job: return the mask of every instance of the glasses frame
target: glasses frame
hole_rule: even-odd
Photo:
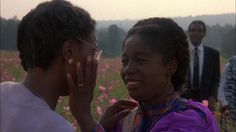
[[[93,46],[92,44],[84,40],[79,37],[76,37],[76,39],[82,42],[86,45],[96,50],[95,53],[94,58],[97,60],[99,60],[103,51],[100,49],[96,47],[98,45],[96,42],[96,46]]]

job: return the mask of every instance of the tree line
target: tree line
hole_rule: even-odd
[[[207,33],[205,38],[204,43],[205,44],[211,47],[215,48],[221,52],[221,54],[224,58],[228,58],[236,54],[236,34],[235,25],[226,25],[222,26],[218,24],[211,26],[207,26]],[[106,28],[97,29],[96,32],[97,37],[97,41],[99,48],[103,50],[103,56],[106,57],[118,57],[121,55],[122,45],[122,41],[124,38],[127,32],[126,31],[115,24],[111,24],[113,25],[110,25]],[[14,18],[8,19],[0,18],[0,44],[1,42],[0,49],[3,50],[17,50],[16,43],[16,37],[17,27],[20,21],[16,17],[12,17]]]

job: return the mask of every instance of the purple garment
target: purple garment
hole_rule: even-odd
[[[187,132],[191,131],[192,132],[219,132],[216,121],[211,112],[206,107],[199,103],[191,101],[189,101],[189,104],[203,111],[206,115],[207,116],[206,121],[202,119],[202,118],[196,111],[192,110],[187,110],[179,113],[173,112],[164,117],[156,123],[154,127],[151,131],[152,132],[168,131],[169,132],[175,131]]]
[[[151,130],[151,132],[161,132],[165,131],[172,132],[219,132],[216,120],[215,119],[211,112],[210,113],[209,109],[204,106],[201,103],[195,102],[191,101],[186,102],[188,103],[188,105],[192,106],[201,111],[205,114],[206,118],[205,117],[206,120],[200,116],[198,112],[196,112],[196,110],[191,109],[179,112],[172,112],[162,118],[157,122],[156,122],[154,126]],[[112,131],[114,132],[122,132],[122,122],[120,122],[117,126],[115,130]],[[134,123],[132,122],[131,121],[129,125],[131,125]]]

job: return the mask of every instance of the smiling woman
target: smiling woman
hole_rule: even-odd
[[[164,93],[171,92],[169,93],[173,92],[173,89],[168,89],[166,88],[169,83],[169,78],[172,75],[166,76],[168,73],[171,74],[176,71],[177,66],[176,62],[173,63],[171,67],[172,67],[172,71],[168,71],[171,70],[163,63],[162,56],[161,54],[154,51],[149,47],[145,45],[145,44],[139,36],[140,35],[131,35],[125,42],[125,44],[123,50],[122,61],[123,67],[122,65],[121,75],[128,89],[129,93],[129,95],[138,101],[144,102],[150,105],[153,104],[158,103],[155,101],[159,101],[163,100],[163,96],[165,96],[165,94],[161,94],[161,90]],[[170,91],[165,91],[168,90]]]
[[[123,64],[121,74],[123,80],[127,87],[130,96],[139,102],[139,107],[121,121],[116,130],[119,131],[119,127],[121,127],[123,131],[145,131],[169,131],[178,130],[182,132],[191,130],[198,131],[206,131],[213,132],[218,131],[214,118],[210,111],[205,107],[199,103],[188,101],[179,97],[179,93],[181,93],[189,63],[189,59],[188,44],[186,40],[186,37],[182,29],[175,22],[170,19],[164,18],[151,18],[139,21],[128,33],[123,43],[122,64]]]

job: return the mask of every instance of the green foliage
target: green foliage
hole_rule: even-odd
[[[231,112],[227,111],[223,113],[222,113],[220,109],[221,109],[220,103],[217,102],[215,106],[215,110],[214,114],[217,121],[220,132],[234,132],[236,131],[236,127],[232,119],[231,118],[230,113]]]
[[[236,54],[236,43],[235,39],[236,35],[235,26],[231,25],[220,26],[218,23],[217,25],[211,26],[207,26],[207,32],[206,36],[204,40],[204,44],[205,44],[211,47],[218,49],[223,56],[223,57],[228,58]]]
[[[9,65],[7,68],[8,72],[9,70],[9,74],[10,74],[14,77],[16,81],[21,81],[22,77],[23,79],[24,73],[23,68],[21,66],[13,65]]]
[[[221,45],[222,47],[222,54],[225,58],[229,58],[233,56],[234,55],[236,55],[236,31],[235,26],[234,28],[230,28],[230,30],[223,36],[222,37]]]
[[[14,17],[11,19],[7,20],[0,17],[0,42],[1,44],[0,49],[14,50],[18,49],[16,47],[16,39],[17,31],[17,27],[19,23],[19,20],[15,17]]]

